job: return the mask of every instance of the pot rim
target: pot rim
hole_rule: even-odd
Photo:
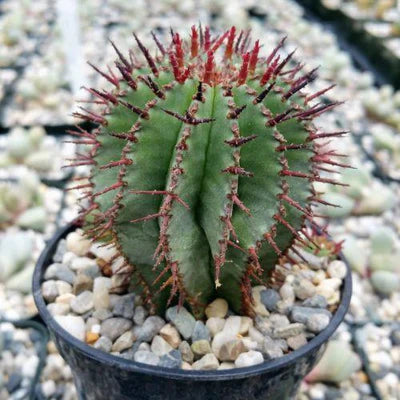
[[[68,233],[79,226],[71,223],[57,231],[48,243],[39,258],[34,271],[33,280],[33,296],[40,315],[48,328],[70,345],[74,347],[88,358],[101,363],[128,371],[170,379],[186,380],[219,381],[247,378],[253,376],[284,368],[296,362],[296,360],[305,356],[314,351],[330,338],[344,318],[350,304],[352,289],[351,269],[342,254],[338,256],[346,263],[347,271],[341,290],[341,301],[328,326],[305,345],[283,356],[254,366],[224,370],[201,371],[177,369],[155,366],[140,363],[110,354],[94,348],[74,337],[61,327],[49,312],[41,292],[41,285],[44,272],[54,254],[58,243]]]

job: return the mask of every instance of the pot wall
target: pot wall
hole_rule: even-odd
[[[189,371],[149,366],[130,361],[99,351],[72,337],[58,325],[47,310],[40,288],[45,269],[50,265],[59,240],[76,228],[72,224],[58,232],[42,254],[36,267],[33,283],[33,291],[37,307],[53,338],[62,356],[71,367],[80,400],[231,400],[280,400],[294,398],[301,381],[321,357],[327,341],[344,317],[349,305],[351,294],[351,276],[349,268],[343,285],[341,303],[327,328],[303,347],[283,357],[252,367],[221,371]]]
[[[97,360],[88,357],[62,338],[56,334],[55,339],[58,348],[63,357],[71,367],[81,400],[187,400],[280,400],[294,398],[300,382],[318,360],[324,349],[325,344],[297,360],[289,366],[284,367],[249,377],[235,378],[235,374],[230,372],[221,380],[213,378],[212,373],[208,374],[208,380],[182,379],[177,379],[166,372],[163,377],[150,375],[124,369],[120,363],[105,365]]]

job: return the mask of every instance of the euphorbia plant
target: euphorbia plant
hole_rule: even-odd
[[[313,188],[313,181],[337,183],[320,175],[320,170],[329,170],[325,165],[341,165],[332,159],[336,154],[318,144],[318,139],[339,136],[345,132],[319,132],[312,124],[313,118],[334,107],[337,103],[318,103],[318,97],[330,88],[308,95],[302,89],[316,78],[316,70],[304,73],[301,65],[292,61],[293,52],[284,58],[278,53],[284,43],[284,38],[268,56],[261,57],[259,40],[250,46],[249,34],[236,34],[234,27],[217,37],[211,39],[210,30],[192,27],[190,39],[182,40],[179,34],[171,31],[172,41],[165,47],[153,33],[158,55],[152,54],[134,34],[139,50],[125,57],[112,42],[119,58],[115,63],[115,71],[92,67],[114,86],[111,91],[88,89],[104,107],[100,114],[85,110],[75,116],[97,123],[99,127],[90,133],[81,129],[77,134],[84,138],[78,142],[94,145],[89,156],[79,156],[76,164],[91,164],[90,183],[77,186],[88,188],[89,207],[83,211],[85,233],[94,239],[117,248],[120,266],[148,304],[160,310],[172,301],[188,304],[196,315],[201,315],[204,307],[214,297],[224,297],[236,312],[251,314],[251,285],[257,283],[268,283],[273,268],[278,260],[296,240],[302,241],[307,238],[305,222],[313,223],[312,202],[321,202]]]

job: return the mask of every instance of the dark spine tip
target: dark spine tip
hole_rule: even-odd
[[[163,56],[165,56],[166,52],[165,48],[164,47],[154,32],[155,31],[151,31],[151,36],[152,34],[153,39],[157,46]]]
[[[253,104],[256,104],[261,103],[271,90],[272,90],[276,83],[276,81],[274,81],[265,89],[253,100]]]
[[[152,72],[155,76],[158,76],[159,72],[157,68],[156,64],[153,58],[150,54],[148,50],[142,43],[134,32],[133,31],[133,35],[137,43],[139,48],[143,54]]]

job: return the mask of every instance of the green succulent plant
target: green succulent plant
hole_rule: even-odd
[[[44,207],[44,201],[42,193],[40,189],[40,182],[39,178],[34,172],[26,171],[21,176],[17,182],[0,182],[0,228],[4,228],[10,225],[15,224],[21,228],[32,229],[39,231],[43,231],[45,227],[47,218],[46,211]]]
[[[89,183],[76,186],[88,189],[89,207],[82,212],[86,235],[115,247],[124,260],[124,270],[135,288],[154,309],[161,310],[172,301],[185,302],[196,315],[201,315],[206,304],[214,297],[224,297],[236,312],[251,313],[251,284],[269,282],[273,268],[278,260],[296,240],[302,241],[308,235],[304,228],[305,220],[314,225],[311,203],[321,201],[312,187],[313,181],[338,183],[320,174],[325,164],[336,165],[334,151],[325,151],[317,139],[342,136],[345,132],[320,132],[312,124],[313,118],[333,108],[337,103],[317,103],[317,98],[331,87],[314,94],[306,94],[302,89],[316,78],[316,69],[307,73],[301,72],[303,66],[292,61],[293,52],[284,57],[278,54],[284,43],[284,38],[266,58],[259,55],[261,47],[258,40],[251,46],[249,33],[236,34],[234,26],[219,37],[211,38],[210,30],[192,27],[190,40],[182,40],[179,34],[171,31],[172,41],[165,47],[153,33],[158,55],[152,55],[135,34],[138,51],[125,57],[112,42],[119,59],[115,62],[116,71],[109,68],[108,72],[93,66],[113,87],[111,91],[87,89],[104,106],[101,113],[83,109],[74,116],[99,125],[92,133],[81,129],[74,134],[81,137],[76,142],[94,145],[89,155],[79,155],[72,165],[92,165]]]

